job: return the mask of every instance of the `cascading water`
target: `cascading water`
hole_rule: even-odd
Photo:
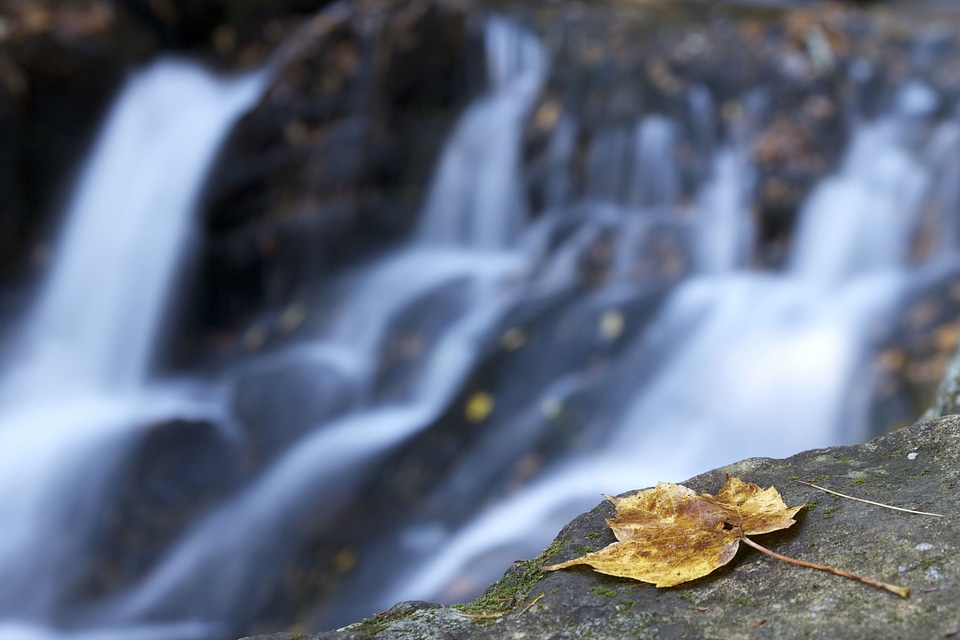
[[[185,418],[220,414],[216,404],[192,399],[190,390],[165,391],[147,384],[148,373],[175,278],[191,235],[193,213],[207,167],[233,121],[258,98],[264,83],[263,73],[224,82],[186,62],[160,61],[133,76],[109,116],[75,194],[53,264],[38,301],[15,336],[17,348],[0,381],[0,513],[5,524],[0,537],[0,569],[6,578],[0,590],[0,638],[60,637],[41,628],[57,618],[60,601],[83,566],[84,548],[110,481],[110,474],[128,441],[146,426],[174,416]],[[159,629],[130,627],[112,632],[104,628],[89,637],[158,638],[197,637],[201,630],[190,622]]]
[[[492,91],[471,107],[458,124],[445,150],[427,200],[419,235],[424,243],[492,250],[502,249],[514,242],[521,228],[524,212],[518,179],[520,150],[519,142],[525,117],[547,73],[545,55],[535,39],[501,18],[493,17],[487,25],[486,42],[488,73],[491,79]]]
[[[675,159],[684,129],[674,114],[645,114],[635,122],[583,123],[563,112],[548,146],[552,155],[543,210],[526,210],[520,134],[547,76],[547,56],[534,36],[509,21],[493,17],[485,27],[490,90],[465,112],[444,148],[411,244],[320,285],[323,321],[310,337],[235,365],[216,387],[150,382],[147,375],[173,277],[189,239],[189,214],[219,138],[262,89],[262,75],[223,82],[182,63],[160,63],[139,75],[120,98],[80,185],[48,282],[24,324],[22,347],[0,385],[0,519],[8,524],[0,535],[0,640],[133,638],[227,640],[247,630],[302,547],[332,536],[345,578],[315,622],[321,628],[352,620],[407,598],[454,599],[470,596],[518,558],[536,553],[570,517],[596,503],[598,496],[684,478],[749,455],[779,455],[863,438],[868,323],[890,310],[919,274],[906,268],[906,243],[923,209],[926,223],[944,226],[940,260],[955,260],[956,213],[943,185],[960,167],[958,124],[951,119],[930,133],[917,126],[929,113],[930,95],[922,84],[907,85],[889,116],[859,125],[842,168],[817,187],[803,210],[788,270],[779,274],[748,271],[756,231],[749,210],[753,181],[748,132],[737,129],[721,142],[713,128],[714,99],[702,85],[689,90],[692,138],[705,169],[691,198]],[[138,428],[171,417],[203,417],[262,437],[250,481],[190,523],[128,588],[73,608],[65,600],[93,531],[94,514]],[[388,475],[397,452],[418,456],[413,474],[431,474],[416,503]],[[372,493],[384,493],[346,545],[334,535]],[[252,406],[268,389],[280,395],[265,410]],[[570,167],[576,160],[584,167],[579,199]],[[386,355],[397,341],[406,369]],[[190,118],[165,105],[192,104]],[[133,270],[130,255],[146,261]]]
[[[952,128],[941,129],[926,141],[916,134],[925,115],[902,104],[924,103],[925,86],[905,86],[890,117],[857,128],[842,168],[816,188],[802,213],[789,270],[780,275],[745,272],[745,245],[752,237],[745,199],[753,173],[735,149],[721,147],[714,162],[714,174],[702,191],[696,214],[700,224],[700,264],[705,271],[680,283],[633,348],[628,348],[607,377],[611,387],[594,386],[599,406],[620,407],[600,447],[554,466],[519,493],[499,501],[449,533],[419,569],[396,584],[379,604],[405,599],[458,599],[464,584],[487,584],[511,558],[534,555],[572,512],[594,504],[599,493],[617,493],[665,479],[679,479],[747,456],[782,456],[813,447],[856,442],[866,437],[866,397],[871,383],[866,362],[870,323],[891,313],[900,297],[925,276],[907,266],[907,249],[937,166],[953,162],[957,149],[943,156]],[[589,157],[598,179],[621,175],[602,166],[625,154],[621,132],[602,134]],[[616,198],[623,188],[605,182],[587,192],[594,198]],[[617,209],[612,224],[624,230],[637,225],[628,217],[651,214]],[[593,202],[589,220],[610,219],[610,206]],[[956,212],[940,216],[948,233]],[[634,378],[633,384],[613,383],[621,376]],[[551,400],[548,394],[531,400],[533,405]],[[956,256],[947,252],[939,258],[956,263]],[[567,271],[577,259],[563,258]],[[644,377],[653,360],[656,372]],[[542,545],[525,544],[534,536]],[[619,309],[614,297],[608,308]]]

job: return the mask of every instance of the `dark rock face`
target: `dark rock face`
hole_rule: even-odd
[[[755,638],[759,634],[780,638],[839,638],[943,637],[959,623],[953,604],[960,596],[960,534],[957,524],[960,441],[960,418],[950,416],[901,430],[857,447],[836,447],[805,452],[784,460],[752,459],[709,472],[683,483],[698,491],[715,493],[727,472],[763,486],[776,486],[788,505],[807,504],[793,528],[757,538],[758,542],[789,557],[825,564],[912,589],[908,599],[818,571],[779,562],[745,547],[728,566],[693,582],[663,591],[642,583],[600,575],[583,568],[546,574],[537,570],[539,564],[563,561],[615,541],[604,519],[613,515],[613,506],[606,502],[568,524],[544,556],[509,570],[487,598],[461,608],[406,602],[384,613],[341,630],[306,637],[316,640],[435,637],[470,638]],[[901,513],[836,497],[795,482],[812,479],[835,490],[887,504],[946,514],[945,519]],[[259,640],[288,640],[300,636],[277,634]]]
[[[52,218],[66,198],[80,161],[110,100],[128,70],[157,49],[152,39],[109,3],[84,2],[14,3],[9,14],[5,14],[0,42],[0,172],[0,288],[28,275],[29,261],[44,262],[47,242],[55,224]]]
[[[279,361],[244,370],[237,374],[232,385],[231,415],[245,430],[244,448],[249,452],[249,462],[253,468],[261,468],[292,444],[322,423],[341,414],[356,401],[356,391],[343,375],[326,364],[312,362],[307,354],[292,361]]]
[[[405,237],[412,227],[432,165],[452,120],[480,85],[482,77],[471,78],[471,61],[480,51],[469,13],[451,3],[406,0],[368,9],[361,5],[334,8],[316,17],[306,28],[312,37],[289,57],[259,106],[238,125],[211,177],[206,218],[207,245],[203,258],[204,290],[209,292],[203,313],[207,325],[233,327],[259,310],[280,307],[327,272],[353,264]]]
[[[161,51],[189,53],[228,68],[258,64],[290,31],[292,26],[327,3],[323,0],[287,0],[279,3],[262,0],[174,0],[152,3],[145,0],[40,0],[29,2],[10,1],[4,5],[0,33],[0,178],[0,290],[29,278],[31,268],[45,263],[59,213],[69,195],[79,168],[110,100],[129,71]]]
[[[173,420],[148,427],[127,454],[114,482],[116,487],[114,500],[107,502],[94,535],[95,547],[89,550],[91,572],[78,583],[74,590],[80,600],[106,593],[131,584],[146,573],[163,555],[177,536],[183,533],[188,525],[238,487],[247,470],[237,439],[229,439],[222,429],[210,422]]]

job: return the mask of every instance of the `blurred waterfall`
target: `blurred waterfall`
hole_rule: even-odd
[[[0,516],[6,524],[0,532],[0,570],[6,578],[0,589],[0,638],[49,638],[61,636],[30,625],[55,620],[62,597],[85,566],[85,550],[125,445],[146,426],[172,417],[187,418],[221,414],[217,405],[196,398],[187,386],[170,391],[148,385],[148,374],[176,279],[191,237],[192,217],[208,167],[233,121],[259,97],[266,79],[263,72],[225,81],[186,62],[162,60],[132,76],[110,112],[69,206],[51,270],[18,334],[15,353],[0,377]],[[124,628],[115,637],[168,639],[198,637],[199,628],[190,622],[170,628]],[[94,634],[98,638],[113,637],[103,628]]]
[[[133,77],[113,108],[71,201],[50,271],[34,309],[25,321],[19,343],[23,359],[7,373],[5,385],[15,384],[18,395],[63,385],[101,391],[142,386],[145,382],[172,287],[192,235],[194,208],[208,168],[232,121],[258,97],[264,83],[263,75],[251,75],[227,84],[188,63],[174,60],[160,62]]]
[[[441,514],[430,529],[444,532],[418,569],[399,579],[379,604],[406,599],[458,600],[472,587],[494,580],[510,558],[533,556],[572,514],[595,504],[600,493],[616,493],[655,484],[659,480],[677,481],[748,456],[784,456],[809,448],[861,441],[867,436],[867,399],[872,382],[868,364],[871,323],[890,314],[906,292],[929,276],[908,264],[907,250],[928,200],[947,185],[933,182],[935,174],[948,175],[957,154],[949,125],[922,136],[922,88],[906,86],[893,112],[877,122],[865,122],[855,129],[845,163],[817,187],[803,208],[789,270],[779,274],[747,271],[754,228],[748,202],[753,170],[737,145],[720,147],[696,203],[697,235],[690,258],[702,271],[679,282],[652,320],[606,369],[573,396],[557,395],[557,388],[530,400],[530,406],[554,406],[558,412],[584,393],[593,399],[587,406],[605,407],[586,423],[606,422],[597,446],[559,461],[520,491],[506,496],[455,527],[444,526]],[[645,157],[658,158],[656,189],[629,190],[622,170],[631,156],[623,129],[602,130],[590,148],[588,202],[577,205],[583,223],[554,254],[574,249],[560,270],[569,273],[597,241],[597,228],[614,229],[609,251],[618,255],[652,229],[656,215],[675,220],[670,158],[669,126],[659,117],[645,119],[637,130],[635,156],[643,168]],[[612,295],[597,329],[620,334],[626,307]],[[940,218],[945,233],[955,233],[956,208]],[[640,207],[624,206],[624,194],[655,193],[656,197],[632,198]],[[937,259],[957,262],[951,244],[944,244]],[[625,285],[621,268],[613,286],[640,288],[642,284]],[[692,230],[676,220],[681,237]],[[698,105],[707,102],[699,88]]]
[[[524,223],[525,215],[520,179],[520,140],[526,115],[545,78],[547,67],[546,57],[536,38],[502,18],[492,17],[486,25],[487,71],[491,85],[489,93],[471,106],[461,119],[444,151],[428,196],[419,234],[424,243],[493,250],[505,248],[514,243]]]
[[[922,82],[909,83],[884,117],[856,124],[843,166],[815,187],[797,222],[788,269],[763,272],[752,267],[759,235],[752,207],[757,169],[752,165],[751,94],[721,128],[715,96],[699,84],[669,99],[679,110],[589,119],[556,102],[547,105],[543,138],[542,203],[531,197],[523,147],[532,113],[544,93],[550,60],[536,36],[511,21],[494,16],[484,25],[489,90],[462,114],[442,152],[410,243],[326,277],[294,312],[312,323],[293,340],[228,365],[216,383],[150,380],[150,367],[178,270],[191,241],[191,213],[220,139],[263,90],[264,74],[223,81],[182,62],[160,62],[137,75],[118,99],[71,204],[49,277],[18,335],[20,345],[0,384],[0,640],[230,640],[262,622],[285,596],[280,617],[302,605],[296,582],[306,583],[313,625],[330,628],[409,599],[454,600],[472,597],[518,558],[534,556],[570,518],[610,494],[688,477],[748,456],[776,456],[865,438],[871,328],[939,264],[956,264],[960,123],[949,117],[930,127],[938,98]],[[130,516],[113,502],[117,474],[148,427],[175,418],[229,427],[246,474],[202,509],[153,540],[130,521],[133,554],[152,544],[154,555],[100,591],[76,586],[98,558],[134,562],[99,538],[104,521]],[[908,248],[919,233],[933,238],[928,262],[910,263]],[[695,154],[694,170],[678,161]]]

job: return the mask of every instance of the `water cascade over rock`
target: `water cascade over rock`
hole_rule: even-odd
[[[336,63],[317,90],[338,87],[364,113],[354,116],[324,93],[311,113],[280,127],[298,153],[264,153],[263,172],[306,157],[310,197],[270,191],[249,159],[268,147],[264,111],[289,105],[304,68],[223,80],[184,62],[161,61],[135,75],[113,109],[74,194],[47,278],[8,342],[0,382],[0,516],[7,525],[0,533],[0,638],[220,640],[293,625],[328,629],[409,599],[452,601],[473,596],[517,558],[533,556],[573,516],[608,494],[687,477],[748,456],[784,456],[812,447],[860,442],[870,436],[880,325],[901,313],[906,299],[947,285],[958,268],[956,175],[960,164],[960,125],[917,62],[916,78],[878,78],[863,59],[843,70],[832,49],[785,55],[774,71],[823,93],[805,103],[814,134],[782,119],[786,90],[750,65],[716,81],[708,36],[694,29],[669,40],[684,61],[702,56],[705,70],[682,83],[656,53],[615,58],[648,8],[611,30],[608,66],[596,45],[581,46],[594,13],[571,9],[555,32],[529,13],[524,20],[475,12],[454,20],[432,5],[397,22],[427,28],[409,41],[342,2],[319,14],[309,32]],[[303,262],[321,264],[339,241],[404,208],[391,199],[383,217],[363,218],[371,201],[384,203],[398,173],[376,164],[394,152],[400,118],[371,113],[364,56],[381,63],[376,46],[393,47],[389,70],[402,66],[433,26],[447,34],[474,22],[482,44],[485,87],[458,117],[415,204],[406,240],[367,246],[356,260],[337,262],[298,289],[270,270],[286,263],[276,247],[298,247]],[[257,273],[264,281],[201,291],[212,305],[224,301],[223,328],[201,383],[183,373],[158,378],[154,367],[173,313],[174,289],[197,247],[220,274]],[[198,197],[223,136],[267,92],[231,140],[245,155],[219,157],[207,213],[197,213]],[[330,152],[340,138],[371,143],[371,171],[348,162],[330,169]],[[803,136],[826,135],[843,117],[849,143],[833,157],[808,153]],[[230,315],[251,290],[270,292],[257,316]],[[801,21],[786,30],[837,38],[832,25]],[[881,84],[879,116],[858,107]],[[439,123],[439,106],[408,107]],[[750,12],[741,33],[761,31]],[[207,214],[205,239],[190,231]],[[310,243],[318,227],[330,232],[314,247]]]
[[[232,122],[258,98],[264,83],[263,73],[225,82],[184,61],[161,61],[133,75],[109,116],[74,195],[52,265],[36,304],[16,331],[0,383],[0,511],[8,525],[0,539],[0,567],[9,580],[0,591],[0,637],[61,637],[41,628],[58,620],[64,598],[89,569],[84,560],[103,507],[113,492],[112,479],[132,441],[150,426],[171,418],[216,419],[223,413],[209,391],[185,383],[169,389],[150,384],[148,375],[178,273],[191,241],[194,213],[206,171]],[[149,638],[200,637],[207,632],[188,620],[174,629],[131,626],[116,632],[116,636]],[[114,633],[101,628],[99,638]]]

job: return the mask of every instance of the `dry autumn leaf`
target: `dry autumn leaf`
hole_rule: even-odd
[[[787,528],[795,522],[793,517],[803,506],[787,507],[774,487],[764,490],[728,475],[727,482],[715,496],[701,495],[682,485],[661,482],[654,488],[621,498],[606,496],[617,509],[616,517],[607,520],[618,541],[601,550],[573,560],[543,568],[553,570],[581,564],[588,564],[601,573],[653,583],[658,587],[669,587],[701,577],[728,563],[737,553],[742,534],[760,534]]]
[[[786,529],[795,523],[794,516],[804,505],[787,507],[775,487],[764,489],[728,474],[726,483],[715,496],[697,493],[682,485],[660,482],[657,487],[624,497],[604,496],[616,506],[616,517],[606,520],[618,540],[603,549],[566,562],[543,567],[549,571],[585,564],[604,574],[635,579],[662,587],[670,587],[702,577],[728,563],[736,554],[741,541],[769,555],[797,564],[828,571],[880,587],[906,597],[908,590],[870,580],[831,568],[786,558],[767,550],[746,537]]]

